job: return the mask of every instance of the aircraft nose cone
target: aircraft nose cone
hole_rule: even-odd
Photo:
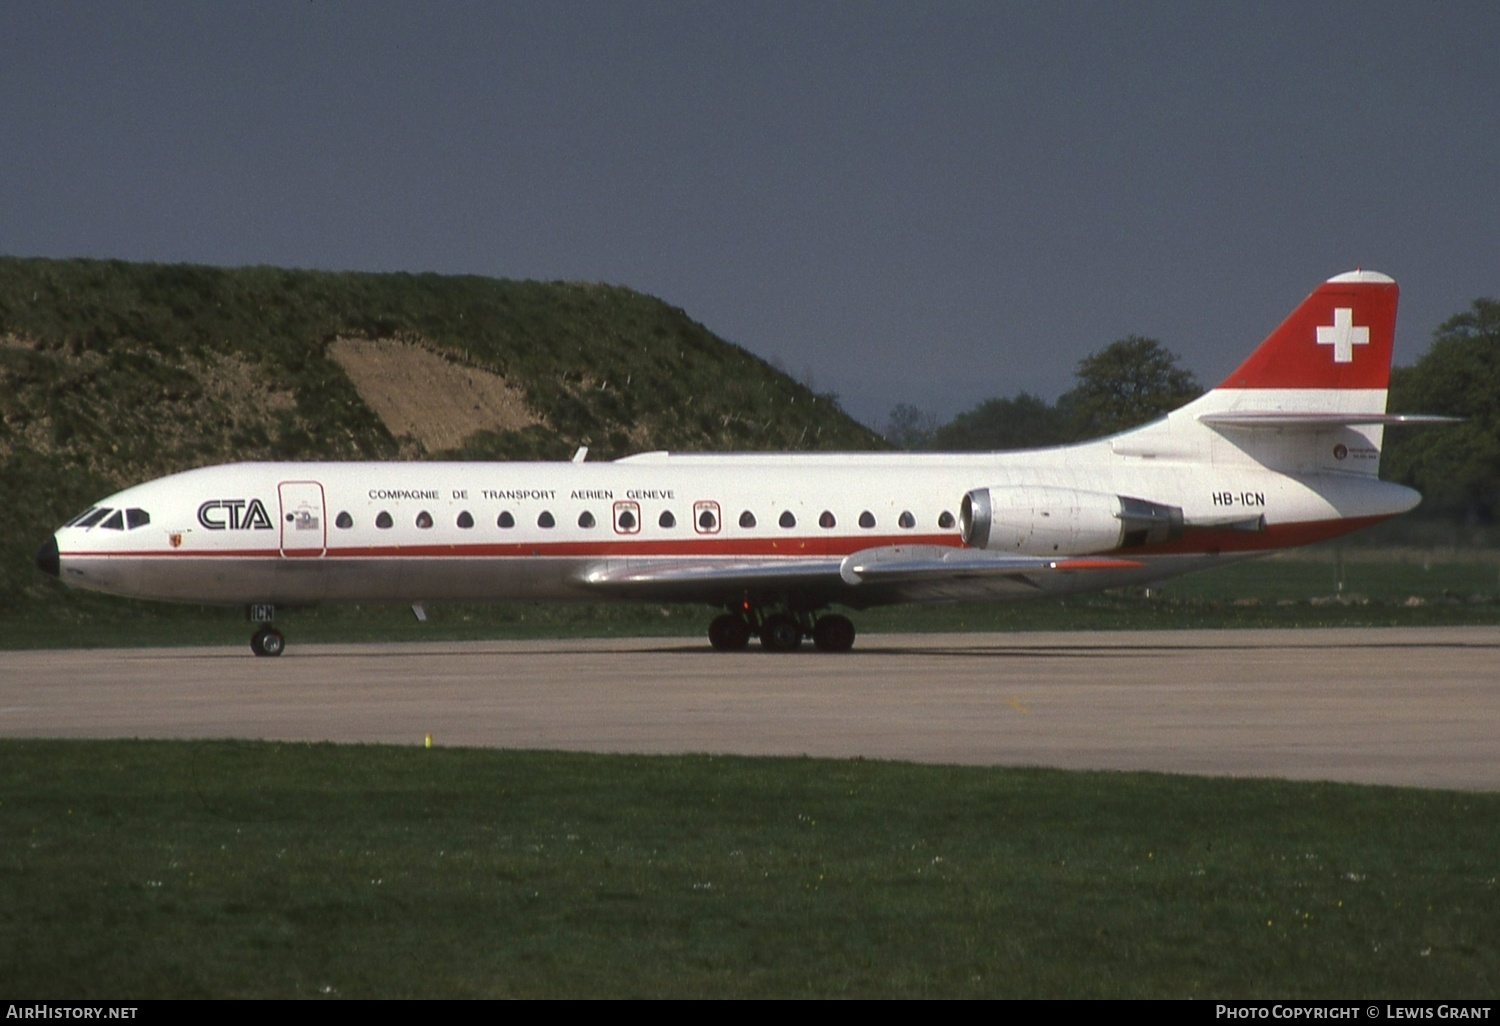
[[[57,542],[55,536],[49,538],[47,542],[40,548],[36,556],[36,565],[41,571],[55,577],[60,577],[60,558]]]

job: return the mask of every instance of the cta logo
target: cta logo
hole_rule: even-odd
[[[197,510],[197,519],[202,526],[210,530],[271,530],[273,525],[264,505],[259,499],[222,499],[205,501]]]

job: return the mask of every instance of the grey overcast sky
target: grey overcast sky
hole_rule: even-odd
[[[876,426],[899,401],[948,417],[988,397],[1027,390],[1050,399],[1068,388],[1078,359],[1127,333],[1156,336],[1208,385],[1218,380],[1319,281],[1359,265],[1394,275],[1403,287],[1396,362],[1413,362],[1437,325],[1481,296],[1500,297],[1500,3],[906,2],[307,2],[10,2],[0,6],[0,254],[611,281],[661,297],[733,342],[783,366]]]

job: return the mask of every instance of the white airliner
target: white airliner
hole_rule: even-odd
[[[191,470],[120,491],[63,525],[37,556],[38,566],[73,586],[140,598],[248,606],[261,625],[250,645],[257,655],[279,655],[286,641],[269,622],[274,606],[345,602],[524,601],[640,600],[702,603],[722,608],[707,630],[715,649],[744,649],[753,634],[771,651],[795,650],[808,634],[822,651],[847,651],[856,634],[850,620],[829,607],[1027,598],[1150,582],[1273,550],[1327,539],[1405,512],[1420,502],[1418,492],[1377,478],[1384,426],[1446,419],[1385,414],[1398,289],[1392,278],[1357,270],[1323,283],[1218,387],[1160,420],[1101,440],[1038,451],[960,454],[641,454],[603,463],[244,463]]]

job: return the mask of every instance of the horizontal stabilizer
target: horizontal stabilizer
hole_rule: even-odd
[[[1198,421],[1213,428],[1320,430],[1342,427],[1367,426],[1413,426],[1455,423],[1462,419],[1438,415],[1367,413],[1266,411],[1260,412],[1241,412],[1228,411],[1202,414]]]

